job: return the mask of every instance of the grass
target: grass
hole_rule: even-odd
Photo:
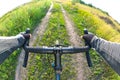
[[[65,23],[64,18],[61,11],[59,4],[55,3],[54,4],[54,8],[53,8],[51,16],[49,21],[48,26],[45,32],[43,38],[39,41],[37,38],[36,44],[39,44],[41,46],[45,45],[48,46],[54,45],[56,40],[59,40],[61,44],[65,45],[69,45],[68,37],[67,32],[65,28]],[[51,68],[51,63],[52,63],[54,59],[54,55],[42,55],[38,54],[34,55],[34,53],[31,57],[30,62],[28,63],[32,64],[32,66],[28,66],[28,74],[29,78],[27,79],[32,79],[39,80],[37,79],[44,80],[55,80],[55,76],[54,73],[55,73],[52,67]],[[63,55],[62,57],[63,71],[61,75],[61,79],[64,80],[70,79],[72,80],[76,80],[74,79],[75,77],[75,72],[73,67],[70,66],[73,64],[70,64],[72,59],[70,55]],[[58,17],[59,15],[59,19]],[[69,64],[68,62],[69,60]]]
[[[97,35],[98,36],[103,38],[107,40],[118,42],[120,42],[120,39],[117,39],[120,37],[119,30],[119,24],[114,21],[111,17],[103,13],[96,9],[94,9],[90,7],[80,4],[77,4],[79,3],[73,5],[70,3],[67,4],[63,4],[64,7],[67,11],[68,12],[70,17],[74,23],[76,27],[79,34],[80,35],[84,34],[82,33],[84,28],[86,28],[91,32]],[[104,61],[103,60],[95,51],[91,51],[92,55],[91,53],[93,64],[94,65],[92,69],[91,68],[92,72],[92,75],[91,73],[90,79],[95,79],[108,80],[110,79],[115,80],[113,79],[119,80],[120,78]],[[106,23],[105,20],[101,19],[99,16],[105,17],[103,18],[106,19],[111,20],[114,25],[115,23],[115,26],[112,26],[111,23]]]
[[[32,29],[32,31],[35,27],[40,21],[44,16],[46,13],[50,5],[50,1],[48,0],[44,0],[40,1],[35,1],[22,6],[10,12],[1,18],[0,19],[0,35],[3,36],[9,36],[16,35],[22,31],[25,31],[28,27]],[[0,78],[1,80],[5,80],[9,79],[10,80],[14,80],[15,76],[15,70],[17,63],[18,58],[17,60],[17,58],[20,52],[21,51],[17,51],[15,52],[7,59],[6,59],[4,63],[0,65],[0,76],[1,74]]]
[[[27,27],[31,28],[33,31],[34,27],[32,27],[38,25],[36,24],[40,22],[41,18],[43,18],[47,11],[50,3],[48,0],[46,0],[42,1],[32,2],[27,5],[22,6],[19,8],[18,8],[2,17],[0,20],[0,27],[1,27],[0,31],[0,35],[9,35],[9,36],[13,35],[18,34],[18,32],[24,31],[26,28]]]

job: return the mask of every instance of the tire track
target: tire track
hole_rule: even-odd
[[[36,27],[32,35],[33,35],[31,39],[30,40],[30,45],[33,45],[35,42],[38,36],[40,40],[41,39],[46,29],[47,25],[48,22],[51,14],[51,11],[53,7],[53,3],[52,3],[46,15],[42,20],[40,24]],[[16,69],[15,80],[26,80],[27,78],[27,69],[25,68],[23,68],[22,64],[23,66],[24,54],[25,54],[24,50],[22,50],[18,58],[18,63]]]
[[[77,76],[76,80],[86,80],[88,76],[87,73],[88,75],[89,71],[85,57],[83,54],[76,54],[72,57],[74,58],[74,62],[72,63],[75,63],[75,67],[77,72]],[[66,23],[66,27],[69,37],[70,43],[71,41],[72,46],[77,46],[75,47],[79,46],[82,46],[83,45],[81,39],[77,33],[75,31],[74,24],[73,23],[67,15],[66,11],[65,11],[62,6],[61,4],[61,9],[64,16],[64,18]]]

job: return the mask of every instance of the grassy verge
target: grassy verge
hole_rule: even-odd
[[[44,16],[46,13],[50,5],[50,1],[48,0],[41,0],[43,1],[38,1],[32,2],[23,6],[22,6],[19,8],[15,9],[15,10],[10,12],[1,18],[0,19],[0,35],[3,36],[8,36],[15,35],[22,31],[23,31],[28,27],[32,29],[32,31],[35,27],[33,26],[37,25]],[[14,52],[7,60],[6,59],[4,63],[0,65],[0,80],[14,80],[15,74],[15,70],[17,63],[17,57],[20,52],[21,51],[18,51]]]
[[[38,1],[32,2],[26,5],[22,6],[19,8],[18,8],[2,17],[0,20],[0,28],[1,26],[0,31],[0,35],[11,35],[9,36],[17,34],[20,32],[25,30],[27,26],[28,27],[31,28],[33,31],[34,27],[32,27],[38,24],[36,23],[39,23],[41,19],[42,18],[43,18],[46,13],[48,9],[50,4],[49,0],[46,0],[42,1]]]
[[[59,40],[61,44],[65,45],[69,45],[67,32],[65,28],[65,23],[64,18],[61,11],[59,4],[55,3],[54,4],[54,5],[48,26],[45,32],[43,38],[39,41],[37,38],[36,44],[39,44],[41,46],[45,45],[48,46],[54,45],[56,40]],[[27,79],[44,80],[55,80],[55,74],[54,70],[51,66],[51,64],[54,60],[54,55],[42,55],[38,54],[34,55],[34,53],[31,57],[31,59],[29,63],[29,64],[33,66],[28,66],[28,76],[29,78]],[[74,77],[75,75],[74,68],[71,67],[72,64],[70,64],[71,60],[71,56],[69,55],[63,55],[62,57],[63,71],[61,76],[61,80],[65,80],[69,79],[71,80],[75,80]],[[69,60],[69,64],[68,62]]]
[[[94,15],[96,11],[95,9],[94,14],[93,14],[88,10],[90,9],[84,9],[86,8],[80,5],[82,4],[73,5],[69,3],[70,4],[65,4],[64,7],[67,11],[69,14],[69,15],[75,24],[75,26],[76,26],[78,30],[77,30],[80,35],[84,34],[82,33],[84,28],[86,28],[91,32],[105,39],[112,41],[120,42],[120,39],[118,39],[120,36],[119,32],[115,29],[109,24],[107,24],[104,20],[100,19],[97,15]],[[91,73],[90,79],[93,79],[91,80],[96,79],[94,80],[98,79],[105,80],[114,79],[119,80],[120,78],[112,69],[108,66],[98,54],[95,53],[97,52],[91,51],[92,55],[91,53],[92,57],[93,65],[94,65],[92,69],[91,68],[92,72],[92,75]],[[105,16],[108,18],[108,17],[106,14]],[[103,12],[102,15],[100,16],[103,16]]]

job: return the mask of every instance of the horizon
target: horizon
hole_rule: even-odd
[[[1,17],[10,11],[11,11],[17,7],[22,5],[22,4],[32,1],[30,0],[11,0],[13,1],[7,0],[0,0],[0,17]],[[6,7],[6,5],[7,5],[7,6]]]
[[[108,12],[108,13],[112,18],[120,23],[120,11],[116,8],[119,8],[120,7],[119,3],[120,5],[120,0],[113,0],[115,1],[111,0],[113,1],[105,0],[106,1],[100,0],[96,0],[98,1],[92,0],[83,0],[85,3],[90,4],[91,4],[96,7],[101,9],[102,10],[106,12]],[[23,4],[29,2],[33,0],[11,0],[13,1],[7,0],[0,0],[0,17],[1,17],[8,12]],[[8,6],[5,6],[6,5]]]
[[[108,12],[109,15],[114,19],[120,23],[120,11],[118,9],[120,6],[120,0],[96,0],[98,1],[92,0],[83,0],[85,3],[90,4],[91,4],[96,7],[99,8],[104,11]]]

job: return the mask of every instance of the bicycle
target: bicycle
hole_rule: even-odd
[[[27,39],[23,48],[24,48],[25,52],[25,56],[23,66],[24,68],[25,66],[26,68],[27,64],[29,53],[30,52],[42,54],[53,54],[55,59],[54,60],[54,68],[56,75],[56,80],[60,80],[60,73],[62,72],[61,57],[63,54],[72,54],[82,52],[86,52],[86,56],[87,62],[89,67],[92,67],[92,64],[89,53],[90,47],[87,43],[88,42],[85,42],[85,46],[81,47],[71,47],[73,46],[64,47],[64,46],[59,44],[59,42],[56,43],[54,47],[42,46],[44,47],[35,47],[29,46],[29,39]],[[84,30],[84,34],[88,34],[88,32],[85,28]],[[26,34],[30,33],[30,29],[27,29],[26,32]]]

